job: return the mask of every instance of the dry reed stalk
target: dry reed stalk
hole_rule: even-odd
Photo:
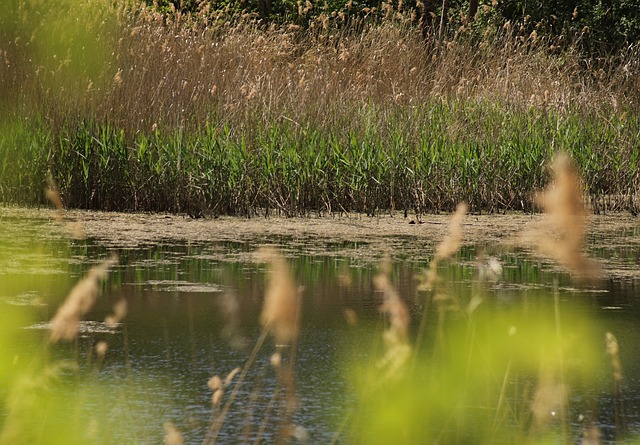
[[[384,378],[396,378],[401,372],[410,358],[412,351],[408,336],[410,321],[409,311],[392,284],[390,278],[391,260],[388,254],[383,259],[380,273],[374,277],[374,286],[383,296],[383,302],[379,309],[381,312],[389,317],[389,324],[383,335],[386,352],[378,364],[380,368],[385,370]]]
[[[439,262],[450,257],[458,251],[462,243],[463,235],[463,221],[465,216],[468,211],[468,205],[463,202],[458,204],[449,224],[449,231],[438,245],[431,261],[428,269],[418,276],[420,282],[417,289],[421,291],[429,291],[433,290],[439,281],[437,270]]]
[[[565,410],[567,402],[568,390],[565,384],[559,383],[556,376],[556,372],[552,369],[543,369],[540,373],[538,383],[532,404],[531,409],[533,415],[535,431],[540,432],[551,419],[558,417],[559,419],[561,413]]]
[[[297,394],[294,368],[296,351],[294,346],[299,334],[300,302],[299,290],[295,284],[288,265],[284,258],[274,247],[263,247],[256,253],[259,259],[268,263],[270,269],[269,282],[265,291],[265,297],[260,321],[265,331],[271,332],[279,349],[286,346],[292,346],[285,363],[280,350],[271,356],[271,362],[276,372],[278,383],[278,389],[273,397],[284,402],[284,411],[280,417],[279,442],[288,440],[288,433],[293,430],[293,414],[300,404]]]
[[[69,234],[74,238],[79,239],[85,238],[85,231],[82,223],[78,221],[74,222],[67,222],[65,216],[65,209],[59,190],[55,181],[50,175],[47,179],[48,186],[45,192],[46,198],[53,204],[56,209],[56,220],[60,223],[65,223]]]
[[[626,428],[624,401],[622,394],[622,387],[623,375],[619,352],[619,345],[616,337],[610,332],[605,333],[606,347],[606,353],[610,356],[613,373],[613,384],[614,410],[616,429],[616,434],[617,438],[621,438],[623,435]]]
[[[282,395],[284,404],[284,411],[282,414],[280,424],[280,434],[282,438],[287,439],[293,428],[293,416],[300,404],[299,398],[297,394],[297,388],[293,361],[289,360],[285,366],[280,365],[276,369],[277,376],[279,384],[284,390]]]
[[[263,307],[260,317],[260,324],[273,335],[277,345],[290,345],[295,343],[299,332],[300,298],[298,289],[295,284],[286,261],[276,249],[269,247],[263,247],[256,253],[259,259],[268,263],[270,268],[269,281],[265,294]]]
[[[554,259],[580,279],[598,279],[601,275],[601,270],[598,263],[584,254],[584,240],[587,223],[586,210],[584,205],[583,186],[579,173],[570,158],[565,154],[558,154],[552,163],[553,181],[544,192],[537,196],[537,201],[546,214],[546,218],[538,226],[526,232],[523,237],[523,241],[543,255]]]
[[[100,292],[100,281],[105,278],[108,272],[109,268],[117,263],[117,255],[111,254],[108,258],[99,265],[92,268],[82,280],[76,284],[69,294],[52,319],[50,323],[51,330],[49,338],[49,342],[56,342],[60,340],[73,340],[77,336],[81,319],[93,306]]]
[[[601,432],[599,428],[594,425],[590,425],[584,432],[582,438],[581,445],[601,445],[602,441],[601,440]]]
[[[352,309],[351,308],[347,308],[343,310],[343,315],[347,324],[353,327],[357,325],[359,321],[357,313]]]
[[[208,384],[209,388],[213,390],[212,397],[212,404],[214,407],[219,405],[221,401],[224,394],[224,390],[223,390],[220,378],[218,376],[214,376],[213,378],[209,380]]]
[[[164,445],[184,445],[184,439],[182,434],[175,426],[172,422],[167,422],[163,425],[165,432],[164,441]]]
[[[611,357],[611,363],[613,371],[613,377],[616,384],[620,384],[623,379],[622,369],[620,360],[619,355],[619,346],[616,338],[611,332],[607,332],[605,336],[606,338],[606,353]]]
[[[47,198],[54,206],[56,210],[56,220],[61,223],[64,222],[64,206],[57,186],[53,178],[49,176],[47,179],[47,183],[48,187],[45,192]]]
[[[238,295],[232,292],[227,292],[220,298],[219,303],[220,309],[226,321],[224,326],[221,331],[222,335],[226,338],[230,345],[235,349],[241,350],[247,348],[247,339],[243,336],[241,328],[241,307]]]
[[[240,368],[235,368],[222,380],[217,374],[208,380],[207,386],[213,391],[212,396],[212,404],[215,408],[219,405],[224,395],[225,390],[231,383],[234,378],[241,370]]]
[[[462,202],[457,205],[456,210],[452,216],[449,225],[449,232],[437,247],[434,258],[437,261],[448,258],[457,252],[461,245],[463,237],[463,231],[462,224],[465,216],[468,211],[468,205]]]
[[[637,48],[631,48],[615,62],[595,74],[585,67],[579,51],[571,48],[558,54],[553,45],[540,43],[539,39],[527,38],[524,42],[508,28],[478,41],[463,32],[438,46],[437,52],[428,47],[407,13],[399,19],[364,25],[356,32],[348,27],[337,30],[325,24],[332,19],[320,15],[307,32],[290,26],[262,28],[251,18],[232,23],[215,19],[205,7],[194,16],[177,16],[169,20],[157,11],[131,6],[114,11],[116,26],[95,25],[98,40],[113,42],[114,56],[100,78],[87,79],[87,85],[96,85],[80,97],[69,97],[63,92],[24,86],[24,79],[39,79],[32,72],[17,73],[13,76],[25,95],[33,96],[29,103],[59,103],[60,118],[70,115],[70,111],[107,120],[129,131],[149,130],[155,126],[175,128],[188,122],[203,124],[213,114],[232,121],[246,122],[249,117],[264,121],[274,116],[296,116],[296,120],[310,120],[322,123],[347,104],[373,103],[388,106],[420,105],[427,98],[499,102],[529,108],[564,110],[575,107],[587,110],[624,107],[639,103]],[[24,70],[32,69],[28,65],[13,63]],[[62,71],[54,76],[63,77],[66,71]]]
[[[238,393],[240,387],[243,383],[246,376],[249,370],[253,364],[269,332],[267,329],[263,329],[260,336],[253,349],[247,361],[242,369],[236,368],[224,379],[230,383],[237,373],[239,375],[224,405],[222,406],[218,415],[212,418],[212,422],[202,445],[216,443],[221,430],[226,418],[226,416]]]

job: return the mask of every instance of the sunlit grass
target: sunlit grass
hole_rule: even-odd
[[[1,167],[0,194],[3,201],[34,204],[40,202],[48,171],[55,178],[66,206],[92,209],[173,211],[194,216],[229,214],[243,215],[266,214],[293,216],[355,212],[375,214],[394,209],[420,213],[452,210],[460,200],[468,203],[472,212],[530,211],[538,208],[532,192],[548,183],[549,173],[544,167],[557,149],[572,154],[583,177],[585,197],[596,211],[637,210],[638,152],[634,143],[639,121],[631,117],[615,125],[596,116],[549,113],[533,118],[528,112],[515,109],[485,108],[473,102],[440,103],[431,101],[406,112],[374,113],[375,121],[371,122],[374,105],[355,110],[348,127],[334,128],[297,127],[289,122],[275,122],[253,130],[212,122],[199,131],[160,131],[128,137],[122,130],[96,123],[84,123],[57,136],[40,123],[28,122],[14,126],[0,143],[0,153],[6,161]]]
[[[530,193],[547,184],[543,167],[559,149],[573,155],[584,177],[586,193],[596,211],[638,210],[638,50],[634,46],[606,60],[589,60],[569,43],[560,52],[553,42],[513,34],[506,28],[480,38],[462,30],[440,42],[425,42],[409,11],[385,19],[332,26],[334,19],[320,16],[312,27],[262,26],[250,16],[225,20],[225,12],[204,8],[191,16],[177,14],[168,18],[150,8],[94,0],[75,12],[70,24],[66,1],[54,8],[38,2],[21,2],[0,16],[6,49],[0,77],[7,92],[2,103],[0,142],[0,201],[33,205],[41,202],[45,178],[51,176],[59,186],[65,206],[107,210],[154,210],[201,215],[275,213],[293,216],[317,213],[365,212],[371,214],[394,209],[421,212],[453,210],[459,201],[467,201],[472,212],[535,209]]]

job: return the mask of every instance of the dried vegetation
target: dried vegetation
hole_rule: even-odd
[[[0,155],[26,168],[3,169],[0,198],[8,202],[35,203],[41,198],[42,178],[53,175],[66,206],[108,210],[149,210],[188,213],[192,215],[278,213],[288,216],[360,211],[372,214],[387,210],[450,211],[461,201],[467,202],[471,211],[530,210],[537,208],[529,193],[544,186],[549,177],[541,168],[560,149],[572,154],[585,178],[586,196],[598,212],[619,209],[638,211],[638,63],[638,48],[631,47],[607,60],[589,60],[574,45],[549,41],[507,26],[478,37],[469,26],[438,40],[424,40],[411,11],[390,9],[385,19],[342,23],[340,17],[318,16],[308,27],[265,25],[251,15],[228,21],[224,13],[205,8],[192,15],[166,16],[149,8],[120,5],[116,10],[97,1],[76,11],[82,27],[69,27],[67,48],[59,41],[41,62],[27,60],[26,36],[10,37],[0,75],[6,82],[8,116],[29,116],[14,125],[0,148]],[[42,9],[42,20],[26,21],[23,28],[47,42],[52,27],[65,27],[65,11]],[[105,57],[87,64],[88,51]],[[34,12],[26,7],[19,17],[32,18]]]

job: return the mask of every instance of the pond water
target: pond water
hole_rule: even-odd
[[[85,443],[162,444],[168,421],[184,434],[184,443],[203,444],[214,416],[208,380],[216,374],[222,377],[247,363],[262,332],[258,322],[268,278],[267,267],[254,256],[259,246],[274,245],[284,254],[302,294],[301,332],[295,351],[295,393],[299,402],[292,417],[301,443],[352,443],[347,432],[362,396],[358,388],[358,369],[382,355],[382,331],[387,325],[379,309],[383,298],[373,285],[384,253],[391,253],[391,281],[409,308],[411,342],[424,344],[424,357],[435,357],[430,339],[437,336],[438,315],[429,315],[421,327],[423,313],[439,313],[432,304],[428,308],[416,276],[428,268],[437,242],[446,234],[448,215],[434,216],[426,224],[411,224],[399,216],[379,218],[350,217],[301,220],[195,220],[163,215],[131,215],[70,212],[65,223],[57,222],[55,213],[45,210],[2,209],[0,215],[0,243],[5,253],[0,262],[0,300],[6,310],[20,309],[28,312],[15,339],[7,346],[12,362],[33,362],[46,343],[47,323],[74,284],[94,265],[116,251],[119,263],[111,269],[98,302],[84,320],[78,342],[47,344],[44,365],[72,359],[80,369],[66,372],[48,395],[50,410],[75,421]],[[594,218],[588,232],[587,252],[604,266],[604,279],[580,285],[558,266],[508,242],[532,219],[531,215],[470,217],[461,251],[439,267],[439,274],[462,307],[459,319],[468,321],[473,310],[497,320],[513,308],[547,306],[529,313],[549,315],[552,327],[570,332],[575,320],[588,319],[586,342],[596,350],[596,362],[583,364],[594,369],[595,380],[573,382],[564,416],[574,440],[594,425],[607,443],[622,435],[634,438],[640,431],[640,266],[640,221],[622,215]],[[276,347],[268,337],[256,354],[219,433],[218,443],[274,443],[279,425],[275,398],[279,385],[271,360]],[[605,341],[607,331],[616,337],[623,377],[616,385]],[[503,268],[492,280],[479,279],[482,258],[494,258]],[[127,316],[112,328],[103,322],[122,298],[127,301]],[[537,375],[527,379],[507,371],[497,379],[523,387],[541,381]],[[526,317],[507,326],[510,333],[527,330]],[[82,223],[83,237],[75,238],[67,229],[71,223]],[[95,347],[101,341],[109,346],[103,360],[96,356]],[[522,388],[505,393],[515,406],[513,394],[522,394]],[[563,367],[571,368],[569,352]],[[532,348],[527,339],[521,347]]]

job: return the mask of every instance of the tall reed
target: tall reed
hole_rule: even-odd
[[[631,47],[604,62],[588,60],[570,43],[560,50],[554,42],[517,32],[507,27],[480,37],[465,27],[441,43],[425,42],[408,11],[384,19],[333,26],[333,18],[321,16],[308,27],[263,25],[251,15],[230,22],[223,11],[201,10],[193,15],[166,16],[154,10],[94,0],[76,13],[81,26],[70,24],[64,10],[23,2],[3,19],[24,22],[22,28],[4,27],[6,60],[0,73],[8,92],[3,108],[6,123],[0,140],[1,198],[4,202],[38,203],[45,178],[52,173],[68,206],[112,210],[156,210],[200,214],[278,212],[291,216],[311,212],[363,211],[372,214],[389,209],[424,211],[452,210],[461,199],[469,203],[472,212],[535,208],[529,192],[541,187],[548,177],[540,168],[558,149],[572,153],[585,177],[589,198],[598,211],[625,209],[638,212],[637,110],[639,102],[637,47]],[[30,58],[29,33],[48,53]],[[91,65],[87,58],[90,51],[103,55]],[[52,37],[56,29],[69,31]]]

